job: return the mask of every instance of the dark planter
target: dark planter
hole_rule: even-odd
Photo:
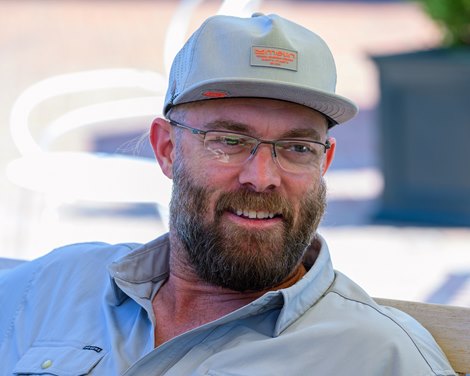
[[[470,226],[470,47],[459,49],[444,49],[386,56],[376,56],[372,58],[379,70],[381,96],[378,112],[381,159],[385,185],[377,218],[386,220],[427,224]]]

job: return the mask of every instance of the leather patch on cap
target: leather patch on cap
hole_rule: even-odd
[[[295,51],[284,49],[270,47],[260,46],[252,46],[251,53],[251,59],[250,64],[253,66],[258,66],[278,68],[286,69],[290,70],[297,71],[298,53]]]

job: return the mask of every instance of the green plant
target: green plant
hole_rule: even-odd
[[[444,44],[450,46],[470,46],[470,0],[417,0],[422,4],[424,9],[429,15],[435,21],[443,28],[444,34]]]

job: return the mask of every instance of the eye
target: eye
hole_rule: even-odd
[[[220,136],[218,139],[218,141],[228,146],[241,146],[245,144],[242,138],[237,136]]]
[[[300,153],[306,153],[311,151],[311,150],[307,145],[301,144],[295,144],[291,146],[292,151],[294,151]]]
[[[206,148],[212,152],[216,151],[217,153],[221,153],[229,155],[233,155],[245,153],[247,151],[249,152],[252,147],[253,141],[250,142],[250,138],[246,136],[236,134],[220,132],[215,132],[211,131],[206,134],[205,141],[204,143]]]
[[[220,147],[225,148],[236,149],[240,148],[251,147],[254,142],[248,137],[243,135],[224,133],[211,132],[206,135],[206,143],[210,143],[214,145],[218,145]]]
[[[290,141],[288,142],[284,142],[281,146],[284,151],[292,152],[300,154],[310,153],[315,152],[309,143],[302,142]]]

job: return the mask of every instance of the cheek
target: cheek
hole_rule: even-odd
[[[190,175],[191,181],[200,186],[206,187],[208,185],[204,183],[207,179],[208,170],[207,166],[195,145],[189,143],[181,142],[175,156],[176,164],[180,164],[184,165],[184,171],[186,175]]]
[[[320,172],[315,175],[311,174],[307,175],[299,175],[290,179],[286,180],[286,184],[285,182],[287,192],[290,199],[295,199],[300,201],[307,195],[312,194],[312,192],[316,192],[319,188],[322,177]]]
[[[318,197],[321,187],[320,187],[322,179],[321,175],[317,177],[310,176],[309,178],[301,179],[300,178],[295,181],[286,192],[287,196],[287,199],[291,202],[294,212],[298,219],[302,212],[302,210],[307,203],[307,202],[311,202],[312,199],[316,201]]]
[[[207,188],[216,191],[222,192],[233,191],[239,189],[239,181],[238,176],[241,169],[231,166],[226,166],[220,163],[213,163],[207,162],[204,164],[197,161],[193,162],[194,169],[197,173],[198,183]]]

